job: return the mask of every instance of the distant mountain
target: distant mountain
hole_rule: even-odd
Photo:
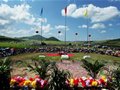
[[[22,37],[18,39],[27,40],[41,40],[42,37],[42,40],[53,41],[59,41],[57,38],[53,37],[46,38],[40,35],[33,35],[35,36],[23,37]]]
[[[12,38],[4,36],[0,36],[0,40],[1,42],[6,41],[15,41],[19,42],[20,41],[24,41],[16,38]]]
[[[60,40],[54,37],[50,37],[45,39],[48,41],[60,41]]]
[[[41,37],[43,41],[44,40],[47,38],[40,36],[42,35],[33,35],[35,36],[23,37],[22,37],[18,39],[29,40],[41,40]]]
[[[106,40],[106,41],[99,43],[102,45],[110,46],[115,47],[120,47],[120,38],[118,39]]]

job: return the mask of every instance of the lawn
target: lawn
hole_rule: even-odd
[[[81,60],[82,59],[84,55],[90,55],[91,57],[92,58],[96,60],[101,60],[114,61],[120,61],[120,57],[117,57],[108,55],[104,55],[92,53],[88,54],[80,53],[72,53],[75,55],[69,59],[72,60]],[[14,56],[12,56],[10,57],[14,60],[25,60],[30,59],[34,57],[36,57],[45,53],[25,53],[27,54],[22,54]],[[55,60],[56,61],[60,60],[60,57],[59,56],[53,57],[47,57],[49,56],[45,57],[50,60]]]

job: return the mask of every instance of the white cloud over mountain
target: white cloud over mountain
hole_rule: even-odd
[[[113,6],[103,7],[99,7],[92,4],[90,4],[86,7],[77,7],[77,5],[75,4],[71,4],[67,6],[67,15],[68,17],[77,18],[84,18],[87,16],[84,16],[85,11],[87,10],[89,20],[90,18],[91,20],[91,22],[103,22],[111,19],[119,15],[120,15],[120,12],[117,7]],[[65,13],[63,8],[61,12],[62,16],[65,16]]]
[[[43,23],[47,23],[47,19],[45,18],[41,18],[35,17],[31,12],[30,14],[30,10],[31,6],[27,4],[23,4],[19,5],[10,6],[6,4],[0,4],[0,30],[1,28],[0,33],[1,35],[12,36],[23,36],[25,35],[26,37],[26,34],[30,34],[30,35],[36,31],[31,28],[34,27],[35,27],[39,29],[40,30],[41,30],[40,27],[41,29],[40,25],[41,27],[41,22]],[[43,33],[48,33],[52,28],[50,24],[47,24],[42,26]],[[12,24],[23,24],[29,26],[29,29],[23,28],[25,29],[19,29],[15,27],[12,26]]]

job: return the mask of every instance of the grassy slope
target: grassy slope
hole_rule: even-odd
[[[102,45],[103,45],[115,47],[120,47],[120,39],[112,39],[114,40],[110,40],[100,41],[95,42]]]
[[[8,41],[7,42],[15,41],[19,42],[20,41],[24,41],[19,39],[13,38],[2,36],[0,36],[0,42]]]
[[[0,47],[14,47],[18,48],[31,47],[30,45],[35,43],[40,44],[40,40],[29,40],[25,41],[18,42],[14,41],[6,41],[2,42],[4,41],[0,42]],[[100,41],[95,41],[91,43],[95,44],[104,45],[116,47],[120,47],[120,39],[114,39],[116,40],[112,40]],[[47,44],[56,45],[62,45],[66,43],[63,41],[45,41],[45,40],[43,41]],[[67,42],[68,45],[70,43],[75,44],[82,44],[85,42],[81,41],[79,42]],[[36,46],[31,46],[34,47]]]

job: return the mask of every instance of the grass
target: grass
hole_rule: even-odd
[[[39,40],[27,40],[25,41],[18,42],[14,41],[8,41],[0,42],[0,47],[7,47],[22,48],[29,47],[34,48],[39,47],[39,45],[37,46],[31,44],[39,44],[42,42]],[[120,43],[119,39],[117,40],[118,39],[114,40],[110,40],[96,41],[90,42],[94,45],[95,44],[101,45],[105,45],[109,46],[113,47],[111,46],[116,47],[120,47]],[[49,41],[45,40],[44,42],[49,45],[58,45],[59,46],[60,45],[62,46],[66,43],[64,41]],[[80,41],[74,42],[67,41],[66,44],[67,44],[67,45],[71,43],[73,45],[79,45],[80,48],[81,46],[81,45],[85,43],[84,41]]]
[[[107,55],[96,54],[93,53],[89,54],[88,55],[92,56],[90,57],[96,60],[102,60],[105,61],[103,60],[112,61],[120,61],[120,57],[116,57]],[[34,57],[39,57],[37,56],[44,54],[42,53],[25,53],[27,54],[22,54],[14,56],[11,56],[12,60],[26,60],[30,59]],[[78,60],[78,61],[82,59],[84,55],[87,55],[83,53],[74,53],[74,56],[69,59],[72,60]],[[57,61],[60,60],[60,56],[55,56],[57,57],[46,57],[47,60]]]
[[[101,61],[107,60],[108,62],[111,61],[120,61],[120,57],[116,57],[108,55],[104,55],[92,53],[88,54],[89,55],[92,57],[90,58],[93,58],[95,60],[103,60]],[[76,53],[74,57],[71,57],[75,60],[81,60],[85,54],[86,56],[87,54],[81,53]]]
[[[0,42],[0,47],[8,47],[21,48],[30,47],[29,44],[30,43],[24,42]]]

